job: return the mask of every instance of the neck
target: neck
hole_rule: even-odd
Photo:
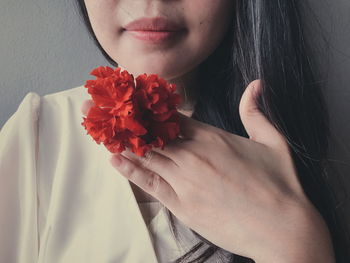
[[[177,108],[180,112],[190,117],[192,113],[194,108],[195,98],[195,94],[198,77],[198,67],[197,67],[192,70],[186,73],[185,74],[175,78],[165,78],[169,84],[170,83],[177,85],[176,86],[176,93],[180,94],[183,98],[181,103]],[[126,70],[122,65],[118,64],[118,65],[122,70]]]
[[[181,95],[183,99],[181,104],[177,107],[179,111],[186,112],[184,113],[189,113],[193,111],[195,100],[195,91],[196,91],[195,87],[197,83],[198,75],[198,70],[196,67],[195,69],[179,77],[171,79],[167,79],[168,82],[176,85],[177,93]]]

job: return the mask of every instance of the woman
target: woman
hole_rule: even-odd
[[[115,66],[121,66],[136,76],[145,72],[158,74],[175,84],[186,100],[180,107],[182,136],[162,150],[155,148],[143,159],[129,151],[113,155],[92,141],[81,128],[81,104],[84,115],[88,112],[91,102],[83,86],[40,97],[34,93],[27,94],[16,112],[5,125],[0,135],[1,208],[0,222],[1,262],[168,262],[177,258],[182,262],[305,262],[345,262],[349,259],[346,229],[335,207],[336,203],[326,177],[328,130],[328,117],[322,93],[314,78],[303,35],[298,1],[282,0],[273,3],[269,1],[225,0],[133,1],[126,0],[106,1],[78,0],[80,10],[91,34],[104,55]],[[179,227],[179,233],[187,234],[184,240],[195,247],[177,251],[163,216],[167,210],[174,230]],[[148,209],[163,203],[158,214],[148,217]],[[134,22],[141,17],[162,17],[162,20]],[[145,29],[159,32],[136,32]],[[195,255],[203,247],[205,251]],[[146,25],[151,28],[139,28]]]

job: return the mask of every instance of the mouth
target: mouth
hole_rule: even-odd
[[[180,34],[182,32],[178,31],[127,31],[135,38],[144,41],[158,43],[166,41],[174,38]]]
[[[149,18],[145,17],[133,21],[124,26],[124,29],[130,31],[179,31],[185,28],[184,27],[179,23],[163,17],[159,17]]]
[[[185,32],[185,27],[175,22],[165,18],[159,17],[153,18],[143,18],[133,21],[125,26],[122,30],[130,33],[130,35],[137,39],[148,42],[159,43],[173,39],[179,36]]]

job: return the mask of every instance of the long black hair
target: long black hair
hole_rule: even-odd
[[[211,55],[199,66],[200,78],[199,82],[200,92],[196,92],[196,101],[192,117],[193,118],[241,136],[248,137],[240,118],[238,107],[242,95],[246,87],[251,81],[260,78],[263,82],[263,89],[258,101],[260,109],[279,131],[285,136],[292,151],[292,155],[298,172],[298,177],[307,196],[323,217],[330,231],[337,262],[348,262],[350,245],[349,236],[344,215],[329,177],[335,178],[338,173],[328,158],[330,134],[329,115],[322,90],[321,82],[317,80],[319,70],[314,62],[311,47],[314,43],[305,39],[306,24],[303,15],[307,7],[304,0],[278,0],[274,1],[264,0],[234,0],[234,4],[231,25],[223,41]],[[226,251],[216,246],[194,231],[192,231],[201,241],[175,262],[204,262],[215,253],[227,255]],[[118,64],[104,50],[96,38],[90,23],[84,1],[77,0],[79,11],[90,34],[98,47],[109,63],[117,68]],[[222,262],[255,262],[251,259],[230,253],[228,257],[222,259]],[[175,234],[177,233],[172,214],[167,210]],[[190,259],[201,247],[206,250],[194,259]]]

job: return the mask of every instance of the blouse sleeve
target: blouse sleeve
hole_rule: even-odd
[[[37,218],[38,198],[37,191],[36,172],[38,133],[38,124],[40,101],[40,96],[33,92],[29,92],[22,101],[14,114],[9,118],[0,131],[0,262],[19,263],[32,263],[37,262],[39,245]]]

